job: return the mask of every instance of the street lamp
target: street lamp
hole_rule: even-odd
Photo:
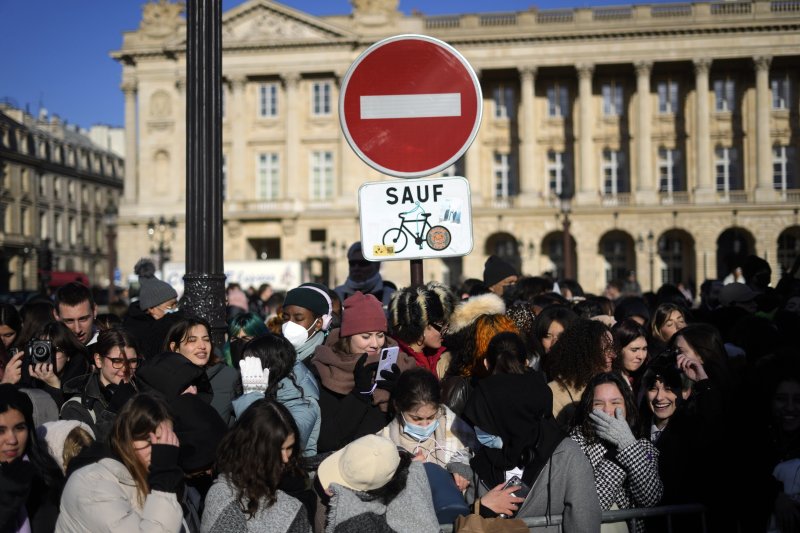
[[[104,212],[103,217],[103,223],[106,229],[107,250],[108,258],[108,275],[109,279],[108,292],[108,303],[111,304],[115,299],[115,281],[116,261],[117,263],[115,242],[116,236],[116,228],[118,217],[118,210],[114,203],[109,203]]]
[[[564,269],[564,279],[575,279],[574,265],[571,250],[571,236],[570,232],[571,222],[569,217],[571,210],[571,199],[563,196],[560,199],[560,212],[562,216],[562,226]]]
[[[177,219],[174,217],[167,221],[162,214],[157,222],[152,219],[148,222],[147,231],[149,239],[153,243],[150,251],[151,255],[157,255],[158,259],[158,269],[163,272],[163,264],[171,259],[171,250],[170,243],[175,237],[175,231],[177,227]]]

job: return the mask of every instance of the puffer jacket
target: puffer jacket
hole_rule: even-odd
[[[316,455],[321,423],[321,413],[319,403],[320,392],[316,379],[306,366],[298,360],[293,367],[294,383],[288,375],[277,384],[276,400],[288,409],[298,427],[300,444],[303,451],[303,456],[308,457]],[[255,401],[265,396],[258,392],[252,392],[241,396],[233,401],[233,409],[237,419]]]
[[[96,533],[137,533],[141,532],[166,533],[177,533],[181,531],[182,523],[182,509],[174,493],[151,491],[145,499],[143,506],[139,506],[136,488],[133,478],[123,464],[113,458],[104,458],[98,462],[80,469],[70,476],[62,495],[60,512],[55,531],[59,533],[83,533],[89,531]]]

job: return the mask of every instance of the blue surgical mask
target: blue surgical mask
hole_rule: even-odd
[[[404,432],[420,442],[426,440],[431,437],[440,424],[438,419],[427,426],[421,426],[409,423],[403,417],[404,425]]]
[[[498,449],[502,449],[503,445],[503,442],[500,436],[493,435],[484,431],[480,427],[475,426],[475,431],[477,439],[481,445],[489,448]]]

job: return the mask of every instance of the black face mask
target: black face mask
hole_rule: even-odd
[[[231,361],[233,368],[239,369],[239,363],[242,358],[243,350],[245,345],[247,341],[241,338],[235,338],[230,340],[230,347]]]

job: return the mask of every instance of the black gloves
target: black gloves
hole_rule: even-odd
[[[151,462],[149,470],[148,482],[150,486],[151,491],[155,490],[165,492],[176,493],[183,482],[183,473],[178,465],[179,447],[166,444],[151,444]]]
[[[375,387],[374,380],[375,373],[377,369],[378,362],[366,364],[367,354],[365,353],[357,361],[353,372],[354,376],[354,385],[353,392],[365,399],[369,398]]]
[[[380,389],[385,390],[391,393],[401,373],[399,366],[395,363],[393,363],[390,369],[385,369],[379,372],[382,379],[376,380],[376,387]]]

